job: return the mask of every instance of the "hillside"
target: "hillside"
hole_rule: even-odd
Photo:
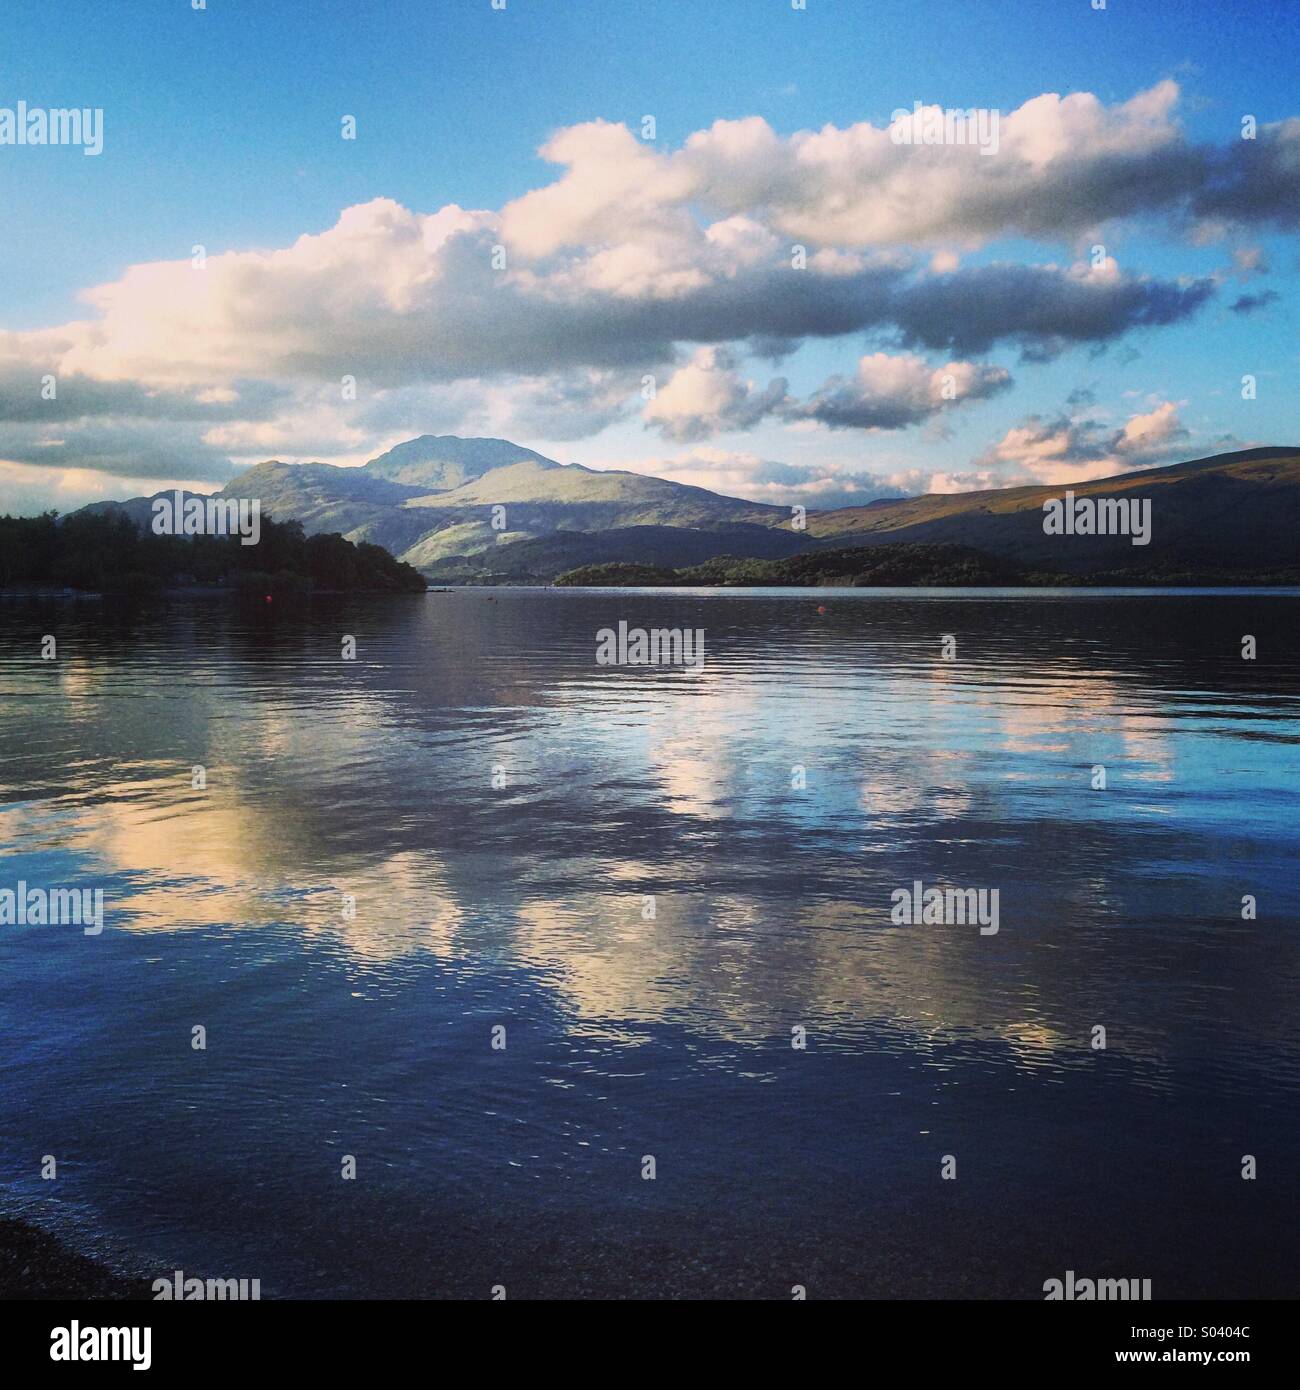
[[[419,573],[376,545],[352,543],[335,534],[306,535],[300,522],[262,518],[257,545],[245,546],[237,535],[158,535],[134,521],[127,510],[98,507],[58,519],[52,514],[19,518],[0,515],[0,590],[65,588],[141,596],[173,587],[212,589],[262,599],[317,593],[423,593],[427,586]]]
[[[755,503],[642,474],[563,465],[505,440],[425,435],[400,445],[359,468],[271,461],[252,467],[221,490],[225,498],[260,498],[264,515],[300,521],[308,535],[337,532],[352,541],[378,544],[434,581],[452,583],[544,583],[582,566],[628,563],[679,571],[720,556],[773,561],[830,550],[892,544],[961,546],[1027,574],[1056,575],[1062,582],[1259,583],[1300,568],[1300,448],[1257,448],[1072,486],[1075,499],[1135,499],[1150,507],[1150,543],[1136,546],[1129,535],[1051,535],[1044,532],[1044,503],[1064,497],[1064,484],[876,500],[866,505],[808,514],[806,531],[793,531],[788,508]],[[149,498],[85,508],[90,512],[123,511],[140,524],[149,521]]]
[[[619,563],[636,556],[636,562],[669,570],[703,562],[721,553],[750,558],[773,558],[803,552],[809,544],[800,537],[777,528],[740,524],[706,531],[669,526],[638,526],[595,532],[558,530],[551,534],[465,555],[449,555],[435,563],[416,566],[438,582],[547,584],[564,571],[583,566]]]
[[[249,469],[221,490],[225,498],[260,498],[264,513],[300,520],[309,534],[335,530],[350,539],[376,542],[436,579],[460,571],[495,572],[498,556],[513,544],[540,541],[564,532],[605,532],[635,528],[672,527],[707,531],[743,524],[770,529],[789,517],[789,509],[748,502],[642,474],[563,465],[505,440],[426,435],[402,444],[357,469],[318,464],[288,465],[274,460]],[[531,574],[535,556],[514,559],[502,569],[513,575]]]
[[[972,549],[959,545],[901,543],[884,546],[827,550],[776,560],[741,559],[727,554],[690,567],[667,570],[640,564],[590,565],[558,576],[554,583],[567,587],[685,586],[698,587],[879,587],[912,586],[943,587],[1022,585],[1031,581],[1023,570]]]
[[[1070,486],[1076,498],[1139,498],[1151,501],[1151,540],[1146,546],[1134,546],[1128,536],[1047,535],[1043,530],[1044,502],[1064,496],[1066,485],[1024,487],[958,494],[932,495],[808,515],[808,534],[822,541],[859,546],[895,542],[938,542],[971,546],[1025,567],[1077,575],[1129,569],[1202,571],[1275,570],[1300,566],[1300,448],[1260,448]]]
[[[1188,571],[1162,565],[1091,572],[1087,575],[1031,570],[970,547],[947,543],[888,542],[874,545],[817,550],[779,559],[740,558],[734,555],[716,556],[690,566],[668,567],[638,562],[593,562],[558,575],[553,583],[565,587],[903,587],[1165,587],[1169,586],[1300,585],[1300,566]]]
[[[562,466],[537,453],[502,439],[423,435],[399,445],[369,461],[361,472],[393,483],[414,485],[424,492],[443,492],[453,490],[491,470],[526,461],[551,470]]]

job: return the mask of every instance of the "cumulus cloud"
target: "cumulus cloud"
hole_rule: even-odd
[[[1071,345],[1108,343],[1135,329],[1165,326],[1189,318],[1216,290],[1211,276],[1178,283],[1122,274],[1112,257],[1099,265],[1083,262],[1066,268],[1049,265],[995,264],[929,277],[898,291],[892,312],[906,342],[930,348],[982,353],[1001,340],[1018,343],[1024,360],[1042,361],[1054,358]]]
[[[1249,314],[1257,311],[1278,300],[1280,296],[1276,291],[1269,289],[1256,293],[1248,293],[1240,295],[1229,307],[1231,312],[1241,315]]]
[[[795,464],[767,459],[751,452],[726,450],[704,446],[674,457],[641,460],[630,466],[633,470],[732,496],[778,505],[803,505],[811,510],[863,505],[881,496],[896,497],[906,495],[909,490],[901,479],[873,474],[860,468],[836,462]]]
[[[273,252],[232,252],[210,256],[200,271],[187,260],[132,266],[118,281],[85,292],[97,317],[67,325],[55,334],[7,334],[15,351],[44,356],[61,373],[165,385],[205,387],[254,375],[279,380],[337,381],[348,374],[384,387],[514,373],[540,376],[577,367],[636,369],[673,360],[679,343],[724,343],[753,337],[772,344],[845,333],[889,319],[889,289],[907,273],[906,259],[891,255],[824,258],[797,272],[784,251],[755,224],[692,225],[669,243],[626,241],[539,263],[501,258],[496,215],[449,208],[425,216],[381,198],[344,211],[334,227]]]
[[[785,238],[820,246],[864,247],[896,245],[974,247],[1008,235],[1074,241],[1116,219],[1155,215],[1293,227],[1300,216],[1300,117],[1261,128],[1256,139],[1206,147],[1189,144],[1178,116],[1179,86],[1167,79],[1123,102],[1108,105],[1092,93],[1043,93],[1000,117],[997,154],[987,158],[971,145],[909,145],[893,139],[890,126],[865,122],[780,136],[760,117],[720,121],[690,136],[680,150],[662,153],[626,128],[601,121],[565,128],[542,147],[541,156],[565,169],[556,181],[505,206],[502,225],[506,240],[533,257],[592,243],[673,237],[689,205],[723,218],[763,209],[769,228]]]
[[[1006,368],[958,361],[934,368],[918,355],[892,355],[880,352],[861,358],[852,377],[833,376],[804,401],[791,395],[786,378],[775,378],[763,390],[736,371],[733,356],[722,348],[699,348],[688,364],[678,370],[642,413],[645,422],[673,441],[694,442],[725,431],[748,429],[769,415],[788,421],[811,420],[833,429],[900,430],[926,421],[952,405],[987,398],[1009,388],[1013,379]]]
[[[919,355],[897,356],[878,353],[861,358],[852,378],[835,377],[790,412],[794,417],[814,419],[832,428],[894,430],[917,424],[939,413],[949,405],[987,398],[1010,387],[1011,373],[1000,367],[957,361],[933,369]]]
[[[1060,416],[1051,420],[1033,415],[1011,429],[973,464],[976,470],[1004,485],[1015,482],[1068,483],[1088,481],[1170,461],[1178,452],[1189,432],[1182,425],[1175,402],[1163,401],[1144,413],[1134,415],[1117,429],[1092,420]]]
[[[641,402],[627,373],[589,369],[575,369],[543,376],[514,375],[384,389],[367,394],[350,417],[373,439],[376,433],[397,438],[422,433],[447,433],[536,440],[563,441],[589,437],[634,414]]]
[[[0,461],[0,513],[32,515],[49,510],[68,512],[94,502],[148,494],[180,487],[190,491],[206,491],[211,487],[212,479],[192,478],[179,474],[162,477],[143,477],[129,473],[67,467],[55,468]]]
[[[426,216],[383,198],[344,210],[334,226],[274,251],[235,251],[209,256],[201,269],[184,260],[140,265],[83,295],[96,315],[53,332],[5,334],[0,355],[49,362],[60,374],[183,390],[253,379],[324,382],[352,375],[384,387],[508,374],[539,375],[576,368],[633,370],[672,360],[680,344],[784,344],[872,329],[900,332],[909,343],[968,352],[1009,340],[1041,356],[1074,342],[1103,342],[1137,327],[1168,324],[1193,313],[1213,289],[1209,280],[1173,284],[1103,266],[995,265],[926,272],[897,249],[867,253],[824,247],[796,266],[787,245],[754,217],[738,214],[705,225],[681,207],[668,216],[628,214],[617,241],[594,240],[558,255],[537,228],[552,226],[555,235],[612,236],[584,181],[579,210],[564,215],[550,198],[523,221],[522,250],[511,250],[508,230],[520,213],[469,212],[453,205]],[[602,127],[601,146],[621,127]],[[563,192],[565,181],[538,194]]]
[[[235,461],[267,455],[361,459],[399,431],[454,428],[558,440],[587,437],[635,414],[646,374],[665,383],[642,415],[664,438],[685,444],[771,420],[819,422],[831,428],[899,429],[934,416],[943,404],[985,399],[1009,387],[1007,373],[975,360],[1002,346],[1033,363],[1187,320],[1216,292],[1216,277],[1161,279],[1110,262],[979,263],[975,250],[1013,235],[1070,246],[1108,221],[1160,217],[1174,234],[1297,225],[1300,209],[1300,118],[1261,127],[1256,138],[1210,147],[1190,144],[1178,115],[1178,85],[1167,81],[1118,104],[1084,93],[1038,95],[1002,117],[997,155],[962,146],[901,145],[871,122],[780,135],[760,118],[718,121],[670,151],[603,120],[560,129],[541,150],[559,176],[494,211],[449,205],[425,214],[383,197],[343,210],[334,225],[277,248],[219,252],[197,267],[187,260],[140,264],[84,292],[85,316],[53,329],[0,332],[0,457],[27,466],[219,480]],[[746,358],[781,359],[808,342],[858,334],[895,351],[868,355],[800,402],[781,378],[750,381],[735,364]],[[1262,252],[1238,249],[1236,275],[1263,273]],[[1243,315],[1269,303],[1270,293],[1240,294],[1230,308]],[[935,401],[935,372],[957,377],[957,395]],[[45,400],[36,385],[45,374],[57,378],[57,398]],[[355,402],[339,392],[345,377],[357,380]]]
[[[1200,183],[1191,204],[1196,217],[1225,227],[1270,226],[1287,232],[1300,228],[1300,117],[1292,117],[1280,122],[1264,124],[1251,139],[1243,138],[1232,141],[1208,161],[1208,176]]]
[[[674,214],[693,203],[724,217],[763,208],[774,232],[810,244],[859,247],[946,242],[968,246],[1009,234],[1070,237],[1113,218],[1159,208],[1189,195],[1206,177],[1204,153],[1188,147],[1175,116],[1180,89],[1170,80],[1110,107],[1090,93],[1040,95],[1001,118],[997,156],[985,159],[971,146],[901,144],[888,127],[866,122],[780,136],[760,117],[720,121],[690,136],[681,150],[662,154],[621,126],[596,121],[562,130],[540,153],[566,170],[556,182],[506,205],[502,227],[508,241],[535,256],[590,242],[671,233]]]
[[[777,346],[868,330],[899,334],[913,346],[966,352],[1012,341],[1025,356],[1048,357],[1077,342],[1096,343],[1191,314],[1210,292],[1207,284],[1178,285],[1121,274],[1115,267],[985,266],[932,274],[897,253],[816,253],[798,270],[772,235],[746,217],[684,228],[648,246],[633,242],[494,269],[500,233],[495,215],[447,208],[426,217],[382,199],[344,211],[335,226],[280,250],[215,254],[198,270],[188,260],[137,266],[85,296],[99,316],[49,331],[4,334],[0,342],[0,421],[84,422],[59,437],[75,441],[92,415],[140,424],[140,448],[148,452],[151,420],[210,423],[205,444],[239,453],[279,445],[299,420],[320,419],[321,402],[350,377],[366,397],[424,387],[434,392],[453,383],[473,383],[487,402],[479,414],[511,415],[490,401],[495,386],[528,397],[545,438],[572,438],[621,418],[644,373],[662,374],[684,344]],[[742,428],[785,405],[779,382],[760,389],[736,384],[716,357],[694,359],[673,376],[649,419],[670,438],[690,440],[722,428]],[[57,402],[42,403],[33,388],[40,371],[61,382]],[[830,419],[844,391],[816,406]],[[86,450],[107,463],[111,456],[86,435]],[[531,392],[523,381],[551,383]],[[63,459],[56,446],[42,456]]]
[[[39,424],[0,422],[0,460],[49,471],[71,469],[139,479],[186,479],[221,485],[237,471],[226,451],[208,444],[198,429],[169,421],[91,419],[70,428],[50,429]]]
[[[723,348],[699,348],[688,364],[677,370],[642,412],[646,423],[658,429],[665,438],[680,441],[699,440],[725,430],[749,428],[781,406],[788,396],[785,378],[777,378],[761,391],[735,371],[734,357]]]

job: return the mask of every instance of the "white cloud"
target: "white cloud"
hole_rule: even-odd
[[[1011,386],[1011,376],[1004,368],[959,361],[932,368],[921,356],[878,353],[862,357],[852,378],[832,377],[803,402],[791,396],[785,378],[775,378],[761,391],[754,382],[743,379],[734,366],[734,358],[722,348],[700,348],[687,365],[678,370],[642,413],[644,420],[666,438],[687,443],[725,431],[748,429],[771,414],[788,421],[814,421],[834,429],[897,430],[929,420],[951,405],[987,398]]]
[[[1088,481],[1167,462],[1179,452],[1188,433],[1181,423],[1175,402],[1163,401],[1147,412],[1134,415],[1116,430],[1092,420],[1062,416],[1050,421],[1033,415],[1012,428],[974,464],[1000,480],[1000,485],[1017,482],[1068,483]]]
[[[762,390],[742,379],[734,367],[734,358],[724,349],[709,347],[698,349],[688,364],[678,369],[645,408],[643,418],[666,438],[683,442],[702,439],[722,431],[749,428],[784,403],[787,383],[779,377]]]
[[[1109,106],[1091,93],[1041,94],[1000,119],[998,154],[986,158],[971,146],[899,144],[888,128],[866,122],[780,136],[760,117],[720,121],[690,136],[681,150],[663,154],[622,127],[598,121],[565,129],[542,148],[541,155],[566,170],[556,182],[506,205],[501,223],[507,240],[530,256],[547,255],[564,247],[677,234],[676,214],[694,203],[723,218],[763,208],[772,231],[800,242],[845,247],[936,244],[972,246],[1009,234],[1074,238],[1112,218],[1167,205],[1197,188],[1201,158],[1187,146],[1175,113],[1180,93],[1176,83],[1167,80],[1125,102]]]
[[[903,495],[909,488],[899,479],[874,475],[860,468],[837,462],[794,464],[766,459],[754,453],[703,446],[674,457],[647,459],[614,465],[732,496],[778,505],[802,504],[810,509],[862,505],[878,497]]]
[[[1189,145],[1178,117],[1178,86],[1168,81],[1115,105],[1089,93],[1041,94],[1002,117],[998,153],[990,158],[969,147],[899,145],[870,122],[780,135],[759,117],[715,122],[670,151],[603,120],[558,130],[542,151],[560,175],[496,211],[449,206],[424,214],[382,197],[341,211],[335,224],[278,248],[214,252],[199,270],[186,260],[140,264],[84,292],[85,317],[41,331],[0,331],[0,459],[28,467],[221,481],[236,461],[271,453],[332,459],[364,457],[399,432],[449,428],[565,440],[597,433],[636,411],[644,374],[666,382],[643,418],[666,438],[686,443],[770,421],[884,430],[935,418],[944,405],[986,398],[1008,387],[1006,372],[975,359],[1002,345],[1033,361],[1188,319],[1215,291],[1214,277],[1162,281],[1116,265],[978,263],[964,253],[1013,234],[1066,245],[1114,218],[1164,218],[1168,230],[1295,224],[1300,201],[1300,119],[1261,127],[1258,140],[1216,149]],[[790,398],[784,379],[748,380],[736,363],[854,334],[872,335],[895,351],[869,352],[802,401]],[[1001,444],[1000,468],[1059,454],[1080,469],[1156,447],[1154,421],[1143,440],[1103,439],[1068,421],[1020,423]],[[1237,251],[1238,275],[1264,271],[1257,249]],[[951,401],[934,387],[945,372],[956,379]],[[58,379],[57,400],[40,395],[42,376]],[[343,378],[356,378],[356,401],[342,399]],[[807,246],[807,267],[796,269],[795,242]]]
[[[935,368],[917,355],[894,356],[881,352],[860,358],[853,378],[832,378],[809,399],[790,411],[794,417],[814,419],[832,428],[892,430],[920,423],[952,405],[987,398],[1011,387],[1011,375],[1004,368],[958,360]]]

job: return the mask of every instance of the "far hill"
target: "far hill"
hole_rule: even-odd
[[[453,490],[491,470],[522,462],[531,462],[549,470],[563,466],[533,451],[501,439],[424,435],[398,445],[368,462],[362,471],[370,475],[396,483],[415,485],[425,492],[443,492]]]
[[[555,582],[559,586],[589,587],[674,586],[705,587],[883,587],[906,586],[947,587],[1024,585],[1032,580],[1022,569],[967,547],[957,545],[900,543],[875,547],[825,550],[777,560],[740,559],[733,556],[716,557],[691,567],[666,570],[643,564],[599,564],[586,566],[560,575]]]
[[[772,527],[738,524],[706,531],[676,526],[638,526],[595,532],[561,530],[492,550],[443,560],[436,573],[443,582],[474,584],[547,584],[563,572],[576,567],[622,563],[629,555],[638,557],[636,562],[669,570],[700,563],[720,555],[761,559],[782,557],[810,551],[810,543],[797,535]]]
[[[546,540],[565,533],[599,534],[632,528],[670,528],[708,532],[744,525],[769,530],[790,517],[789,509],[745,501],[647,475],[562,464],[505,440],[425,435],[395,447],[359,468],[268,461],[244,472],[222,490],[222,497],[260,498],[264,513],[300,520],[309,534],[335,530],[350,539],[376,542],[436,580],[496,572],[507,578],[534,577],[533,557],[514,556],[502,566],[497,558],[518,544]],[[775,554],[807,545],[805,537],[776,543]],[[579,561],[567,556],[545,579]]]
[[[131,595],[153,594],[168,588],[223,590],[232,594],[270,599],[316,593],[423,594],[427,586],[423,577],[381,547],[365,543],[354,544],[333,533],[306,536],[300,522],[262,518],[257,544],[245,546],[238,535],[159,535],[137,522],[126,508],[113,509],[96,506],[60,519],[51,514],[20,518],[0,516],[0,591],[61,588]]]
[[[945,543],[894,542],[874,545],[817,550],[774,560],[719,555],[692,566],[669,568],[646,563],[610,562],[588,564],[560,574],[553,583],[565,587],[728,587],[762,588],[923,587],[1156,587],[1173,586],[1300,585],[1300,566],[1285,568],[1260,564],[1249,570],[1214,571],[1206,569],[1193,572],[1166,566],[1140,567],[1076,574],[1031,570],[968,546]]]
[[[1300,448],[1257,448],[1068,486],[1076,498],[1134,498],[1150,500],[1151,538],[1148,545],[1135,547],[1128,536],[1047,535],[1044,531],[1044,503],[1065,496],[1066,484],[917,497],[807,515],[809,535],[825,543],[859,546],[903,542],[940,542],[973,547],[1028,569],[1087,576],[1108,571],[1273,571],[1300,567]]]
[[[742,560],[786,560],[830,550],[895,544],[960,546],[1024,575],[1057,576],[1068,582],[1257,583],[1300,569],[1300,448],[1259,448],[1072,485],[1075,499],[1137,499],[1150,504],[1150,544],[1134,545],[1128,535],[1051,535],[1044,532],[1044,503],[1064,497],[1067,485],[1042,485],[907,498],[882,497],[856,507],[807,514],[806,530],[794,530],[788,507],[759,504],[643,474],[562,464],[508,441],[425,435],[397,446],[358,468],[268,461],[246,471],[221,490],[225,498],[260,498],[264,515],[301,522],[307,535],[338,533],[352,541],[376,543],[438,583],[545,583],[577,567],[625,563],[678,571],[722,556]],[[86,509],[119,512],[147,524],[150,498]]]

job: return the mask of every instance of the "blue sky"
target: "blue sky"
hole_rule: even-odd
[[[861,476],[866,490],[1034,480],[1059,461],[1061,473],[1144,465],[1245,443],[1294,441],[1296,221],[1284,211],[1300,145],[1287,122],[1300,114],[1300,8],[1286,1],[1235,6],[1185,0],[936,5],[840,0],[717,0],[506,0],[392,0],[384,4],[234,0],[137,0],[129,6],[8,0],[0,19],[0,105],[103,107],[104,152],[0,145],[0,336],[0,504],[24,508],[141,491],[141,479],[215,486],[231,470],[268,456],[357,462],[411,433],[496,431],[568,461],[646,469],[748,495],[825,505],[853,498],[830,480]],[[884,126],[913,101],[1010,113],[1045,94],[1091,93],[1105,114],[1170,80],[1177,88],[1156,119],[1166,130],[1135,158],[1131,176],[1150,185],[1186,149],[1217,151],[1219,179],[1237,151],[1243,113],[1272,133],[1279,207],[1256,208],[1245,221],[1187,209],[1199,191],[1114,216],[1110,205],[1030,236],[1011,224],[968,235],[962,221],[987,170],[953,164],[953,213],[936,236],[917,236],[901,206],[896,228],[825,242],[846,254],[909,257],[909,287],[960,266],[950,292],[969,301],[984,283],[959,277],[989,264],[1077,266],[1098,238],[1121,276],[1204,290],[1154,328],[1136,297],[1130,320],[1099,337],[1028,345],[1016,334],[949,347],[899,324],[894,310],[829,336],[814,311],[773,359],[737,310],[740,337],[704,328],[694,307],[624,360],[608,345],[561,369],[478,353],[472,371],[412,349],[399,364],[383,347],[384,315],[363,331],[351,305],[325,328],[341,362],[356,356],[360,399],[349,416],[321,405],[329,368],[259,339],[265,325],[240,298],[236,314],[215,295],[204,310],[249,340],[246,372],[235,345],[205,359],[212,323],[196,330],[194,361],[180,364],[167,325],[123,290],[113,331],[82,293],[122,281],[129,267],[254,251],[276,251],[335,228],[343,211],[386,199],[422,218],[449,204],[494,215],[565,173],[537,152],[560,129],[656,118],[653,156],[664,161],[716,122],[761,117],[780,142],[823,127]],[[737,216],[759,223],[785,244],[818,229],[819,186],[803,212],[770,219],[762,190],[784,186],[776,158],[751,207],[736,201],[724,150],[692,175],[697,196],[664,200],[626,226],[627,249],[668,274],[689,251],[666,243],[668,223],[687,209],[702,227]],[[25,379],[50,367],[61,381],[133,383],[156,403],[77,416],[67,401],[44,421],[21,400]],[[918,358],[936,372],[955,359],[1011,378],[937,413],[917,404]],[[696,418],[684,378],[675,412],[648,423],[635,391],[647,371],[661,388],[702,349],[697,378],[735,407]],[[257,384],[283,401],[277,415],[263,401],[241,426],[233,402],[207,424],[180,400],[171,427],[156,394],[257,396]],[[472,308],[445,309],[385,280],[375,293],[425,317],[426,335],[473,333]],[[573,240],[531,256],[527,271],[619,246],[617,218],[593,216]],[[1132,158],[1123,115],[1095,126],[1059,156],[1091,165]],[[267,302],[312,324],[311,277],[286,264]],[[826,177],[851,182],[869,211],[876,164],[861,165],[845,144]],[[842,419],[876,420],[890,391],[911,397],[913,421],[828,428],[834,396]],[[1060,197],[1058,181],[1025,177],[1025,204]],[[879,190],[879,203],[908,203],[907,170]],[[783,403],[763,413],[754,402],[775,377],[786,382]],[[602,270],[595,302],[575,309],[576,336],[609,285]],[[1240,399],[1240,376],[1258,375],[1258,399]],[[47,334],[77,323],[76,348]],[[340,139],[342,115],[356,116],[357,139]],[[987,161],[1000,176],[1020,144]],[[457,231],[461,238],[497,236],[487,224]],[[1115,448],[1128,420],[1154,417]],[[663,290],[637,282],[647,305]],[[348,272],[330,255],[331,284]],[[860,379],[859,359],[884,354]]]

